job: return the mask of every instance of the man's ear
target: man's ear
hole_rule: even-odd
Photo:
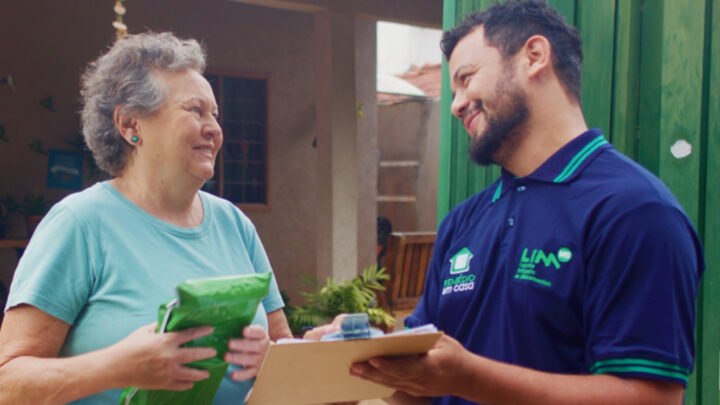
[[[113,119],[116,127],[121,136],[125,139],[125,141],[132,145],[137,142],[133,142],[133,137],[138,140],[138,134],[137,121],[134,115],[129,113],[124,109],[125,105],[120,105],[115,107],[113,114]]]
[[[523,54],[526,58],[528,79],[532,79],[537,77],[543,72],[549,69],[552,70],[552,48],[550,42],[546,37],[539,35],[532,35],[525,43],[522,49]]]

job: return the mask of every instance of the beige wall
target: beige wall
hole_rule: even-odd
[[[378,106],[378,142],[382,162],[407,162],[403,165],[381,167],[379,171],[378,194],[384,196],[413,196],[416,202],[378,202],[378,215],[388,217],[391,221],[394,231],[436,231],[437,225],[438,145],[439,141],[439,101],[430,99],[422,99],[403,102],[395,104]]]
[[[376,63],[377,48],[376,43],[377,23],[373,20],[358,18],[356,22],[356,84],[359,113],[357,119],[357,150],[359,165],[359,186],[358,235],[364,235],[358,239],[358,268],[364,268],[377,262],[376,238],[377,230],[377,209],[375,201],[377,186],[378,160],[377,148],[378,112],[377,104]]]
[[[302,273],[315,273],[316,264],[315,247],[316,212],[315,203],[316,176],[314,169],[318,151],[312,147],[316,124],[315,119],[313,45],[313,15],[252,6],[217,0],[154,0],[124,3],[129,8],[125,20],[132,32],[142,31],[146,27],[156,31],[171,30],[183,37],[192,37],[205,41],[209,54],[208,68],[260,74],[269,76],[270,124],[270,210],[246,212],[256,225],[275,269],[281,288],[293,291],[297,288],[297,276]],[[26,145],[34,138],[41,140],[46,148],[66,149],[63,139],[79,131],[78,78],[86,63],[101,53],[113,41],[114,31],[110,24],[114,18],[112,3],[93,0],[62,2],[54,0],[4,0],[0,20],[0,35],[4,47],[0,54],[0,77],[12,72],[16,82],[16,92],[12,93],[7,86],[0,86],[0,124],[5,126],[10,143],[0,142],[0,195],[13,192],[17,197],[38,187],[44,191],[47,157],[31,151]],[[16,264],[14,251],[4,248],[0,253],[0,279],[8,280]],[[53,97],[56,112],[47,111],[38,104],[47,94]],[[60,198],[65,192],[61,190],[45,190],[52,199]],[[20,237],[25,231],[20,222],[11,230]]]
[[[375,198],[375,187],[377,163],[376,152],[375,53],[375,24],[347,13],[323,12],[315,15],[316,68],[317,122],[318,161],[315,168],[318,180],[317,195],[317,275],[322,280],[327,276],[334,276],[342,279],[356,276],[359,269],[375,262],[376,217]],[[358,111],[358,105],[362,105],[362,118]]]

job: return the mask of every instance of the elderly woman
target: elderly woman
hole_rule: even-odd
[[[99,166],[114,177],[71,196],[56,204],[35,233],[15,273],[0,334],[0,404],[117,404],[122,387],[133,386],[150,389],[183,390],[208,377],[207,371],[190,368],[183,364],[215,355],[211,348],[180,348],[182,344],[212,332],[210,326],[159,335],[153,331],[159,305],[173,296],[173,286],[186,279],[272,271],[259,237],[249,219],[231,203],[199,190],[213,176],[215,160],[224,136],[217,121],[218,109],[211,87],[202,74],[205,64],[204,51],[195,40],[180,40],[169,33],[127,35],[90,66],[83,78],[83,133]],[[243,337],[231,340],[225,360],[240,367],[231,366],[215,398],[214,404],[241,403],[272,339],[291,337],[277,285],[273,280],[269,295],[262,301],[252,325],[245,328]]]

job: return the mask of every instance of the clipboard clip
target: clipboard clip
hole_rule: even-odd
[[[382,335],[382,331],[378,329],[370,327],[369,319],[367,313],[352,313],[345,316],[342,321],[340,331],[328,334],[321,337],[321,341],[344,340],[369,338]]]

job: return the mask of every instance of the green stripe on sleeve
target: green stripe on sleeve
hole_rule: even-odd
[[[590,367],[590,371],[594,373],[594,369],[608,366],[623,365],[621,366],[640,365],[659,368],[681,372],[687,375],[690,375],[690,369],[667,363],[637,358],[622,358],[620,359],[610,359],[596,362]]]
[[[673,378],[687,382],[688,380],[688,375],[682,373],[649,367],[637,366],[604,366],[596,369],[592,372],[593,374],[618,373],[644,373]]]

